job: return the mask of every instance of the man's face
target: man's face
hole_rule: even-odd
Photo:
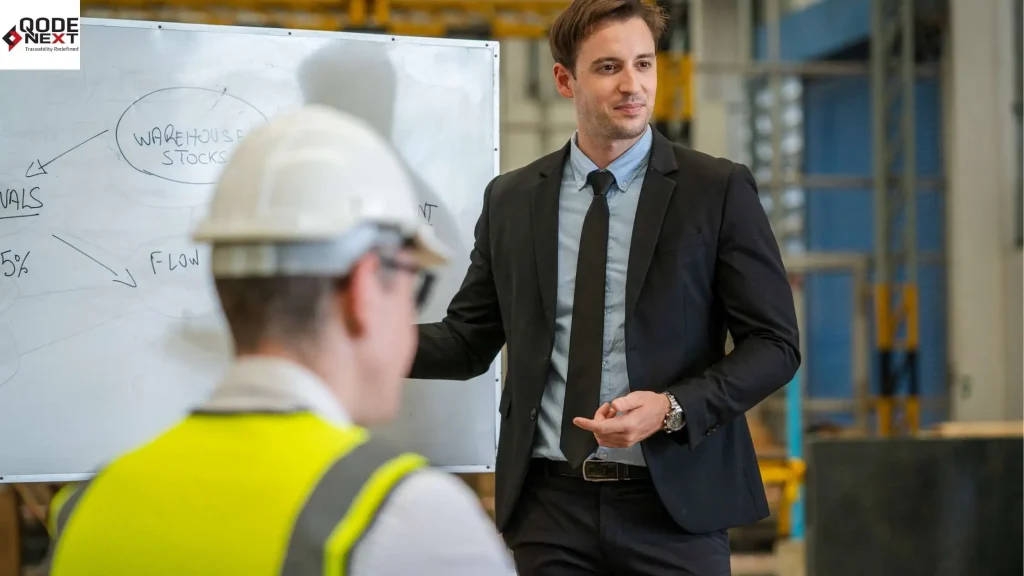
[[[641,18],[633,18],[625,21],[612,21],[602,24],[580,46],[573,75],[559,64],[555,65],[556,84],[561,94],[574,100],[580,129],[593,137],[612,141],[635,139],[643,134],[652,116],[657,84],[656,49],[653,37],[648,27]]]
[[[388,265],[386,259],[376,259],[361,272],[366,274],[358,279],[362,293],[358,298],[359,309],[356,314],[362,329],[358,344],[357,356],[364,382],[358,383],[363,391],[360,404],[364,422],[378,422],[391,419],[400,407],[402,383],[411,368],[417,345],[417,310],[415,304],[418,275],[405,269],[396,269]],[[409,254],[403,252],[394,257],[399,267],[414,267]]]

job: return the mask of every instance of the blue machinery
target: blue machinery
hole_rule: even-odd
[[[792,382],[788,385],[786,394],[787,406],[787,419],[786,436],[787,452],[791,461],[803,463],[803,414],[802,406],[803,402],[801,380],[801,374],[799,370]],[[799,465],[800,478],[795,484],[800,492],[799,494],[789,494],[787,500],[791,502],[789,534],[790,539],[797,540],[802,540],[804,535],[804,501],[802,483],[803,466]]]
[[[922,421],[941,419],[945,380],[944,274],[941,263],[943,226],[940,115],[938,107],[937,52],[928,42],[946,8],[937,0],[825,0],[782,18],[779,0],[764,0],[764,24],[754,31],[754,62],[739,73],[768,75],[772,155],[763,167],[775,210],[782,210],[782,192],[802,191],[805,228],[796,234],[805,242],[798,253],[786,249],[787,269],[799,277],[804,366],[785,393],[787,458],[802,464],[804,416],[883,436],[917,433]],[[783,153],[783,78],[801,84],[802,156],[793,164]],[[789,490],[791,498],[789,537],[800,540],[804,535],[803,498]],[[771,214],[773,221],[784,222],[789,214]],[[785,248],[793,246],[784,236],[779,243]],[[783,234],[793,232],[780,224]]]

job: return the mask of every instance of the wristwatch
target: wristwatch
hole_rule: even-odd
[[[669,400],[670,404],[670,408],[663,422],[663,430],[668,433],[676,432],[684,427],[685,421],[684,415],[681,407],[673,395],[668,392],[662,392]]]

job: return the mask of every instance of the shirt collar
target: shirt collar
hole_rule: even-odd
[[[609,165],[607,169],[615,177],[616,185],[620,191],[625,192],[635,177],[646,167],[652,145],[653,133],[649,124],[642,137]],[[579,148],[577,144],[578,131],[570,139],[570,152],[569,156],[573,177],[578,190],[582,190],[586,186],[588,173],[598,169],[595,163],[586,156]]]
[[[350,424],[350,418],[323,380],[311,371],[295,362],[283,358],[264,356],[248,356],[236,360],[201,409],[209,411],[282,411],[305,410],[312,411],[327,420],[340,425]]]

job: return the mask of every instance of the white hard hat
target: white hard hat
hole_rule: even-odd
[[[418,215],[418,199],[414,184],[401,160],[385,139],[359,118],[323,105],[308,105],[296,111],[278,116],[245,137],[237,146],[220,176],[208,214],[193,233],[194,240],[213,243],[213,272],[215,276],[315,274],[343,274],[378,241],[384,231],[393,230],[396,238],[409,244],[421,266],[430,267],[448,262],[447,250]]]

